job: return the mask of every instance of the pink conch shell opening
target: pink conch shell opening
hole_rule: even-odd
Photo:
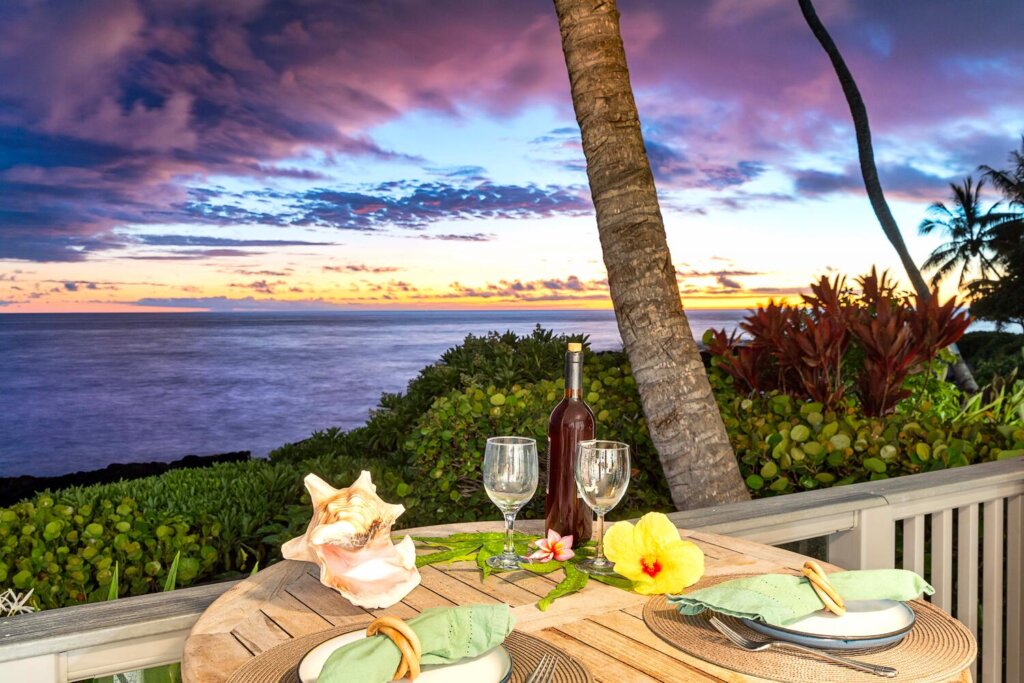
[[[303,480],[312,500],[313,514],[305,534],[282,544],[282,554],[287,559],[313,562],[320,566],[320,582],[333,588],[356,606],[373,609],[385,608],[397,603],[419,584],[420,576],[415,563],[416,552],[412,539],[407,536],[397,545],[391,542],[391,529],[395,521],[404,511],[404,506],[386,503],[378,497],[369,472],[365,470],[349,488],[336,489],[316,475],[310,474]]]

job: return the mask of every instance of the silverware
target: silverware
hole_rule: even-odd
[[[755,641],[748,639],[715,617],[710,617],[710,624],[732,642],[743,649],[754,652],[766,650],[772,647],[781,646],[812,654],[822,658],[882,677],[891,678],[897,675],[897,670],[890,667],[863,662],[836,655],[829,652],[781,640]]]
[[[552,679],[557,661],[555,657],[549,654],[544,654],[537,666],[526,680],[526,683],[549,683]]]

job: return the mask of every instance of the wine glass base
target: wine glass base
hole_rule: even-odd
[[[604,560],[603,561],[595,558],[582,560],[576,565],[578,569],[588,574],[607,575],[615,575],[614,563]]]
[[[530,563],[527,558],[511,554],[502,554],[489,557],[484,561],[488,566],[494,569],[508,571],[520,569],[522,564]]]

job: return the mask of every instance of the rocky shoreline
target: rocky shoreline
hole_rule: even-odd
[[[9,506],[45,490],[57,490],[74,486],[81,486],[135,479],[161,474],[170,470],[203,467],[217,463],[245,461],[251,458],[251,451],[240,451],[206,456],[190,455],[175,461],[167,462],[115,463],[101,469],[89,471],[80,471],[54,477],[36,477],[28,475],[0,478],[0,507]]]

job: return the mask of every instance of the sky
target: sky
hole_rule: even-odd
[[[549,0],[306,0],[280,3],[255,0],[5,0],[0,6],[0,312],[194,311],[419,308],[607,308],[611,306],[553,7]],[[865,272],[873,264],[903,276],[862,192],[850,116],[830,65],[804,23],[795,0],[619,0],[622,29],[636,98],[684,303],[688,308],[741,308],[797,294],[821,274]],[[985,165],[1001,166],[1024,132],[1024,2],[1008,0],[968,3],[957,0],[819,0],[819,10],[857,79],[869,110],[882,182],[915,260],[922,263],[941,238],[915,235],[928,204],[947,197],[949,184]]]

